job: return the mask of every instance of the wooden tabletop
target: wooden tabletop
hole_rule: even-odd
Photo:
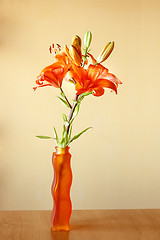
[[[50,222],[50,217],[51,211],[0,211],[0,239],[3,240],[160,240],[160,209],[150,210],[83,210],[73,210],[70,224],[72,229],[68,232],[52,232]]]

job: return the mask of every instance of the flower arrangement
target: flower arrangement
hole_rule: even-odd
[[[55,139],[56,143],[56,150],[53,154],[52,161],[54,172],[54,177],[51,189],[54,203],[51,215],[52,231],[70,231],[69,222],[72,210],[72,205],[70,197],[70,190],[72,182],[72,172],[70,162],[71,156],[68,145],[87,131],[90,127],[87,128],[74,136],[72,136],[72,127],[74,119],[78,115],[80,106],[82,102],[87,96],[91,95],[98,97],[104,95],[104,88],[108,88],[117,93],[117,88],[121,81],[105,67],[101,64],[107,59],[113,50],[114,46],[114,42],[109,42],[96,59],[93,56],[90,52],[90,47],[92,38],[92,34],[89,30],[84,37],[84,48],[81,47],[81,38],[77,35],[73,37],[72,42],[69,48],[65,45],[62,50],[59,44],[50,46],[49,51],[54,54],[55,62],[42,70],[36,81],[37,86],[33,88],[35,89],[46,86],[52,86],[60,90],[60,95],[58,98],[69,110],[68,116],[64,113],[62,114],[64,123],[63,126],[62,136],[60,139],[54,126],[54,137],[42,136],[36,136],[42,139]],[[64,80],[75,85],[75,97],[71,104],[63,90],[62,85]],[[91,65],[89,62],[91,60]]]
[[[101,64],[108,58],[113,50],[114,46],[114,42],[108,42],[96,60],[90,52],[90,47],[92,39],[92,35],[90,31],[87,31],[84,37],[84,45],[82,49],[81,42],[81,38],[77,35],[73,37],[72,42],[69,48],[65,45],[63,50],[59,44],[54,45],[50,46],[49,51],[54,54],[55,59],[54,63],[44,68],[41,72],[36,81],[37,86],[33,88],[35,89],[46,86],[52,86],[60,90],[60,95],[58,98],[69,110],[68,116],[64,113],[62,114],[64,123],[63,126],[62,136],[60,139],[54,126],[54,137],[42,136],[37,136],[38,138],[45,139],[55,139],[57,147],[63,148],[67,147],[70,143],[79,137],[85,132],[89,129],[89,127],[72,137],[72,129],[73,121],[78,114],[81,102],[89,95],[93,94],[91,95],[98,97],[104,95],[104,88],[109,88],[117,94],[117,87],[121,82],[114,74],[110,73],[108,69]],[[71,105],[68,99],[62,88],[62,85],[64,80],[75,85],[75,97]],[[90,65],[89,60],[93,61]]]

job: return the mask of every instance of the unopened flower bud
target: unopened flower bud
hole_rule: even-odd
[[[110,42],[107,44],[99,55],[97,59],[97,63],[101,63],[105,61],[110,55],[113,50],[114,46],[114,41],[112,42]]]
[[[89,31],[87,31],[84,37],[84,45],[86,48],[87,49],[88,49],[91,43],[92,37],[92,33]]]
[[[81,65],[82,57],[81,56],[74,45],[71,45],[69,49],[69,53],[75,64],[79,66]]]
[[[75,35],[72,40],[72,45],[77,45],[81,47],[81,38],[77,35]]]

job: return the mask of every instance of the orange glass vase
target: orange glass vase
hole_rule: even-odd
[[[52,194],[53,198],[53,208],[51,216],[52,231],[68,231],[69,229],[69,222],[72,210],[72,205],[70,197],[70,190],[72,182],[72,174],[70,162],[71,158],[71,154],[69,152],[69,147],[62,148],[58,147],[56,147],[56,152],[53,153],[52,161],[54,172],[54,178],[51,189]]]

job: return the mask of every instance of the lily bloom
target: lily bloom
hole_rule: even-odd
[[[57,88],[60,88],[62,84],[63,79],[67,73],[70,67],[70,61],[66,54],[65,53],[61,51],[55,55],[57,62],[54,63],[46,67],[42,70],[40,74],[37,78],[36,82],[39,86],[32,88],[35,90],[39,87],[49,86],[53,86]]]
[[[113,90],[117,93],[117,90],[118,84],[121,84],[121,81],[113,74],[109,73],[108,69],[104,67],[100,64],[94,65],[91,64],[87,69],[82,68],[75,65],[72,65],[74,71],[73,73],[73,77],[76,82],[75,89],[76,89],[76,93],[77,95],[81,94],[85,92],[93,92],[93,95],[96,96],[100,96],[104,94],[104,88],[109,88]]]
[[[40,74],[37,78],[36,82],[39,86],[32,88],[35,90],[39,87],[49,86],[53,86],[57,88],[60,88],[62,84],[63,79],[66,74],[68,70],[68,68],[63,66],[61,63],[56,62],[51,65],[44,68]]]

